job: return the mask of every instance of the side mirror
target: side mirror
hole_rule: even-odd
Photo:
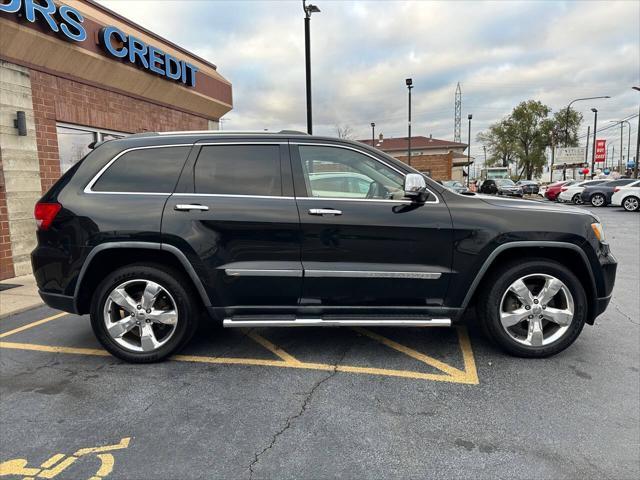
[[[406,174],[404,188],[405,192],[405,196],[413,201],[418,203],[422,203],[426,202],[428,194],[426,187],[426,181],[422,175],[413,173]]]

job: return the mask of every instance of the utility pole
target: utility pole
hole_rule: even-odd
[[[638,123],[636,153],[635,158],[634,173],[633,177],[637,179],[638,177],[639,166],[640,160],[639,155],[640,157],[640,106],[639,108]],[[640,87],[636,86],[631,88],[635,90],[640,91]]]
[[[307,115],[307,133],[311,135],[313,133],[312,118],[311,78],[311,62],[310,58],[311,54],[310,45],[310,18],[312,13],[319,13],[320,9],[316,6],[311,4],[307,5],[306,4],[305,0],[303,0],[303,9],[305,13],[305,58],[306,80],[306,93]]]
[[[405,82],[408,89],[408,164],[410,167],[411,163],[411,121],[412,123],[411,114],[411,91],[413,87],[412,80],[411,78],[406,78]]]
[[[597,123],[597,117],[598,111],[595,107],[590,110],[594,113],[594,124],[593,137],[592,154],[591,173],[591,177],[592,179],[594,175],[595,165],[595,153],[596,145]]]
[[[470,178],[470,159],[471,141],[470,137],[471,133],[471,126],[472,114],[468,114],[468,151],[467,172],[467,187],[469,186]]]
[[[372,147],[375,148],[375,122],[373,122],[371,123],[372,133]]]

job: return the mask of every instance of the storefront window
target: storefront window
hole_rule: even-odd
[[[90,151],[89,145],[97,141],[104,141],[124,137],[124,133],[109,132],[88,128],[63,125],[57,125],[57,133],[61,173],[65,172],[70,168]]]

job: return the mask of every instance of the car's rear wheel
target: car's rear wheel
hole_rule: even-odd
[[[580,193],[576,194],[572,197],[572,202],[577,205],[582,205],[583,203],[582,198]]]
[[[630,211],[638,211],[640,207],[640,200],[636,197],[632,196],[628,196],[630,197],[626,197],[622,202],[622,205],[625,210]]]
[[[94,332],[101,344],[113,355],[128,362],[139,363],[147,363],[162,360],[182,347],[192,336],[197,325],[197,315],[195,299],[187,281],[178,273],[155,265],[131,265],[117,270],[106,277],[97,289],[92,300],[91,311],[91,321]]]
[[[591,198],[590,202],[593,207],[601,207],[606,206],[606,199],[604,195],[597,193],[596,192]]]
[[[579,335],[585,323],[587,315],[587,299],[584,289],[576,276],[560,263],[544,259],[534,259],[523,262],[515,262],[492,274],[486,281],[487,286],[481,293],[479,304],[480,319],[485,332],[489,338],[501,348],[510,354],[522,357],[540,358],[554,355],[571,345]]]

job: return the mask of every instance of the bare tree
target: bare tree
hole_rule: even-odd
[[[341,139],[352,139],[353,137],[353,132],[352,128],[348,125],[340,126],[342,125],[336,124],[335,129],[337,137]]]

